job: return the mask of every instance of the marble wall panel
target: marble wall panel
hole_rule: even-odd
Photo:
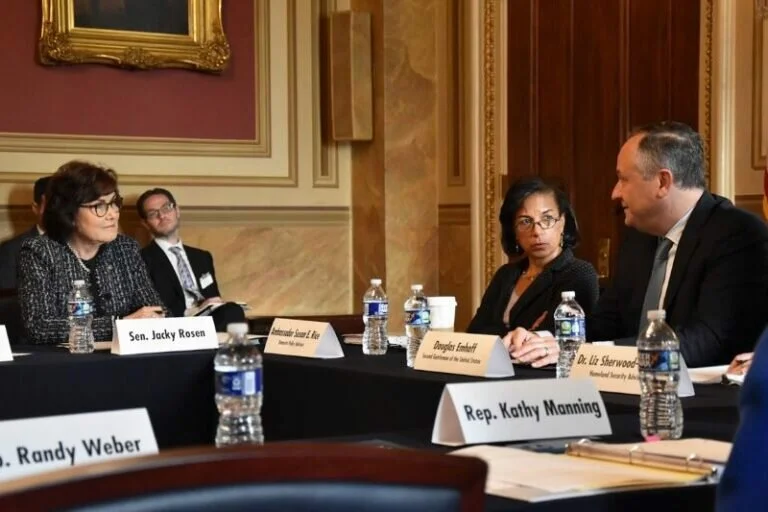
[[[411,283],[422,283],[427,295],[438,291],[438,171],[436,159],[437,133],[436,118],[437,96],[436,13],[439,0],[387,0],[383,6],[384,58],[385,95],[384,99],[385,137],[384,155],[385,183],[387,293],[390,298],[390,322],[395,326],[402,325],[403,311],[402,305],[409,293]]]
[[[290,315],[345,314],[352,312],[351,287],[350,235],[348,211],[344,209],[309,211],[280,209],[243,213],[239,222],[232,213],[209,209],[199,209],[183,212],[181,233],[184,243],[210,251],[213,256],[220,289],[223,297],[248,302],[254,315]],[[26,208],[14,207],[0,210],[0,238],[5,239],[30,227],[34,222],[33,216]],[[121,229],[125,234],[135,237],[143,246],[149,239],[147,233],[140,225],[135,211],[126,210],[121,219]]]

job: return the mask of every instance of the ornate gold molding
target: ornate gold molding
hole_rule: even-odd
[[[184,68],[217,73],[226,68],[230,58],[230,47],[223,30],[221,15],[221,0],[193,0],[189,2],[189,32],[184,35],[75,27],[75,0],[43,0],[41,33],[38,48],[41,62],[46,65],[96,63],[136,69],[167,68]]]
[[[496,216],[497,190],[496,143],[496,23],[496,0],[485,0],[483,14],[483,41],[482,56],[483,84],[483,150],[484,220],[484,282],[489,283],[497,267],[496,258],[498,240]]]
[[[269,158],[271,154],[271,134],[270,55],[269,47],[270,35],[270,0],[254,0],[254,54],[256,70],[257,92],[257,100],[256,138],[252,140],[228,140],[158,137],[130,137],[112,136],[20,133],[0,132],[0,152],[78,153],[91,154],[110,154],[152,156],[256,157]],[[64,0],[43,0],[43,3]],[[295,24],[295,19],[290,21]]]
[[[764,29],[768,19],[756,14],[754,16],[753,59],[753,88],[752,95],[753,99],[752,114],[752,139],[751,164],[753,169],[762,170],[766,168],[766,156],[763,150],[763,142],[765,138],[765,131],[766,121],[763,116],[765,100],[764,95],[764,76],[763,54],[765,33]]]
[[[702,0],[702,21],[700,42],[701,46],[700,51],[700,86],[699,90],[700,98],[699,128],[705,147],[706,173],[705,177],[707,185],[711,188],[712,184],[712,96],[713,52],[713,0]]]

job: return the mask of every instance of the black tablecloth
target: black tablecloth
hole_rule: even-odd
[[[213,364],[214,350],[131,356],[115,356],[102,351],[87,355],[72,355],[63,350],[20,346],[13,349],[17,352],[35,351],[32,355],[17,357],[13,363],[0,363],[0,420],[138,407],[147,407],[160,448],[207,444],[214,440],[217,415],[214,403]],[[390,350],[385,356],[364,356],[359,346],[344,346],[346,358],[325,360],[266,355],[264,365],[264,404],[262,413],[266,440],[305,439],[431,428],[442,391],[445,383],[483,380],[471,377],[415,371],[406,367],[404,351]],[[690,437],[695,424],[700,426],[698,435],[727,440],[731,439],[738,421],[737,408],[738,388],[730,386],[696,386],[697,396],[683,399],[685,415],[685,436]],[[636,433],[638,397],[604,392],[603,396],[610,415],[624,415],[634,419],[635,424],[626,426],[626,431]],[[517,379],[552,378],[554,371],[516,367]]]
[[[160,449],[213,443],[217,417],[214,401],[213,350],[119,357],[102,352],[86,355],[69,355],[65,350],[15,346],[15,352],[35,351],[32,355],[17,357],[13,363],[0,363],[0,420],[143,407],[147,408]],[[393,348],[384,356],[364,356],[359,346],[344,346],[345,359],[322,360],[266,355],[264,365],[265,388],[263,418],[267,441],[351,437],[350,440],[380,440],[402,446],[447,450],[430,444],[431,425],[445,383],[478,381],[478,378],[416,371],[405,367],[405,352]],[[582,505],[589,510],[660,510],[711,509],[715,499],[713,486],[602,495],[535,505],[490,497],[487,510],[556,510]],[[738,420],[737,405],[739,389],[730,385],[696,386],[696,397],[683,399],[686,437],[706,437],[731,441]],[[639,397],[603,393],[614,433],[614,441],[640,441],[637,411]],[[517,379],[553,378],[554,371],[516,367]],[[375,432],[400,432],[380,435]]]
[[[213,373],[214,350],[149,355],[117,356],[104,352],[73,355],[62,349],[43,349],[32,346],[15,346],[13,351],[22,353],[34,351],[33,355],[17,356],[13,362],[0,363],[0,420],[146,407],[160,449],[213,443],[218,414],[214,402]]]
[[[265,433],[268,439],[277,440],[386,432],[431,427],[444,386],[448,383],[486,380],[473,377],[416,371],[405,366],[405,351],[393,349],[383,356],[364,356],[359,346],[344,345],[345,358],[324,360],[271,355],[265,357],[265,388],[264,411]],[[695,386],[696,396],[682,399],[686,424],[685,436],[689,438],[688,425],[706,425],[704,435],[718,439],[731,440],[738,422],[738,388],[734,386],[709,385]],[[627,415],[637,418],[639,397],[610,393],[602,393],[609,415]],[[554,369],[541,370],[515,366],[516,379],[554,378]],[[639,426],[634,426],[631,432],[639,432]]]

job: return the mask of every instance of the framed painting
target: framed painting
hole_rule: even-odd
[[[168,68],[185,68],[216,73],[226,68],[230,57],[230,48],[223,30],[221,14],[221,0],[42,0],[42,24],[39,45],[40,62],[47,65],[97,63],[137,69]]]

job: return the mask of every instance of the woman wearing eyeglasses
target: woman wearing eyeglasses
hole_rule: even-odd
[[[162,301],[152,285],[135,240],[118,233],[118,222],[123,201],[119,194],[116,173],[112,170],[81,161],[72,161],[61,166],[51,179],[46,193],[46,207],[43,217],[44,236],[29,238],[22,246],[18,268],[19,295],[22,317],[29,342],[39,344],[55,344],[65,342],[68,337],[68,296],[72,289],[74,280],[84,279],[94,297],[94,319],[92,325],[95,341],[112,340],[112,321],[114,317],[131,318],[149,318],[165,316]]]
[[[562,191],[537,178],[525,178],[514,183],[506,194],[500,213],[502,247],[511,261],[500,268],[491,280],[480,305],[467,330],[472,333],[494,334],[504,337],[518,326],[532,331],[547,330],[554,333],[554,312],[561,300],[561,291],[574,291],[578,302],[588,315],[598,299],[598,277],[591,263],[575,258],[572,252],[580,237],[576,220],[571,205]],[[557,363],[559,349],[556,342],[540,340],[537,336],[535,344],[527,344],[510,354],[515,360],[537,367]]]

